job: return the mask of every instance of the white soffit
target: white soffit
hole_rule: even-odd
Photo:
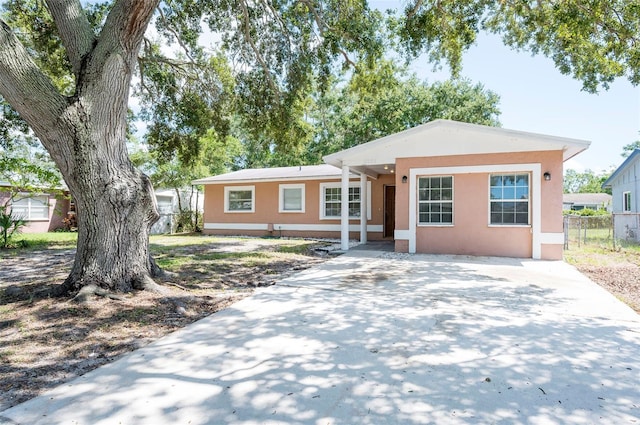
[[[333,179],[341,179],[341,169],[328,164],[322,164],[320,165],[284,167],[252,169],[240,170],[220,175],[205,178],[193,181],[192,184],[217,184],[230,183],[279,181],[286,180],[291,181],[304,180]],[[350,175],[351,179],[357,176]]]
[[[437,120],[357,146],[324,157],[325,162],[338,167],[342,165],[361,166],[394,163],[397,158],[465,155],[541,151],[563,151],[563,161],[566,161],[589,147],[590,141],[551,136],[446,120]]]

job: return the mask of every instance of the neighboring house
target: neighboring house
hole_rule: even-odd
[[[570,210],[577,211],[585,209],[598,210],[605,210],[611,212],[612,210],[612,195],[605,193],[573,193],[569,194],[563,194],[563,210]]]
[[[21,230],[25,233],[33,233],[48,232],[70,227],[62,220],[75,217],[75,205],[66,192],[64,194],[44,193],[23,193],[15,199],[10,208],[14,215],[25,219],[28,223]],[[151,230],[151,234],[170,233],[175,230],[176,217],[179,212],[177,195],[174,189],[155,191],[157,204],[160,215],[160,219],[154,225]],[[203,208],[203,199],[202,194],[197,194],[195,190],[192,198],[190,189],[185,189],[180,191],[183,208],[188,208],[191,201],[191,208],[201,213]],[[9,199],[9,183],[0,182],[0,205],[5,205]]]
[[[639,200],[640,194],[640,149],[635,149],[627,158],[602,185],[603,188],[610,188],[612,192],[613,202],[614,224],[614,234],[617,239],[634,240],[640,243],[640,204]]]
[[[386,239],[395,241],[396,252],[501,256],[549,259],[561,259],[564,239],[562,218],[563,162],[588,148],[590,142],[437,119],[432,122],[327,156],[325,165],[244,170],[194,181],[205,186],[204,233],[318,237],[340,237],[343,250],[348,248],[349,239],[358,237],[361,241]]]
[[[24,219],[28,223],[20,230],[25,233],[34,233],[54,231],[54,230],[65,227],[63,220],[67,215],[72,206],[68,198],[64,194],[56,193],[41,193],[23,192],[17,196],[9,207],[13,215]],[[5,205],[9,201],[11,185],[6,182],[0,182],[0,205]]]
[[[640,213],[640,206],[638,198],[640,194],[640,149],[635,149],[602,185],[603,188],[610,188],[612,192],[613,202],[613,213]]]
[[[157,189],[155,193],[158,211],[160,215],[159,220],[151,227],[150,234],[156,234],[171,233],[176,231],[177,219],[177,215],[181,212],[179,207],[181,204],[183,209],[190,209],[202,214],[203,206],[203,196],[195,190],[192,193],[191,189],[182,189],[179,191],[180,195],[180,203],[178,200],[178,195],[175,189]]]

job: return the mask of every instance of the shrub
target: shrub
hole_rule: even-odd
[[[26,221],[20,217],[14,216],[12,212],[7,212],[7,205],[0,207],[0,248],[5,249],[9,248],[12,237],[20,233],[22,227],[26,226]]]

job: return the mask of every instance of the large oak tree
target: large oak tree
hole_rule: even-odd
[[[237,92],[253,130],[285,143],[292,143],[306,131],[300,119],[306,94],[327,79],[337,58],[348,65],[358,53],[381,54],[384,46],[377,31],[380,14],[370,10],[365,0],[165,0],[115,0],[105,3],[103,19],[92,21],[80,0],[45,0],[46,9],[55,23],[55,39],[61,43],[72,77],[64,87],[51,81],[33,46],[25,46],[16,30],[0,19],[0,95],[20,114],[43,144],[61,172],[77,204],[79,231],[76,260],[63,289],[73,291],[90,284],[121,292],[153,285],[153,276],[159,272],[149,254],[148,230],[158,216],[149,179],[132,165],[126,150],[127,109],[132,77],[137,66],[143,36],[154,15],[159,17],[158,30],[194,52],[202,23],[220,36],[221,51],[235,64]],[[475,0],[409,1],[392,28],[399,33],[409,54],[427,53],[434,61],[446,60],[455,72],[460,66],[461,53],[474,42],[477,32],[483,29],[503,34],[506,44],[551,56],[562,73],[569,73],[583,81],[587,90],[594,90],[623,75],[636,85],[640,80],[640,5],[624,0],[511,1]]]

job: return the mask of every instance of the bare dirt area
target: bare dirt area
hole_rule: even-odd
[[[631,307],[640,314],[640,252],[633,250],[621,250],[615,251],[608,249],[593,248],[574,251],[565,251],[565,260],[574,265],[577,269]]]
[[[161,284],[169,288],[169,295],[141,291],[124,295],[120,301],[98,296],[80,304],[70,298],[50,298],[45,295],[47,289],[62,283],[70,269],[75,251],[71,249],[47,249],[18,252],[0,252],[0,411],[36,396],[43,391],[96,368],[210,314],[214,313],[251,294],[256,287],[274,284],[277,279],[307,268],[327,258],[318,248],[326,247],[326,242],[295,240],[235,238],[217,238],[193,236],[166,236],[152,239],[152,251],[159,264],[165,269],[176,274]]]

